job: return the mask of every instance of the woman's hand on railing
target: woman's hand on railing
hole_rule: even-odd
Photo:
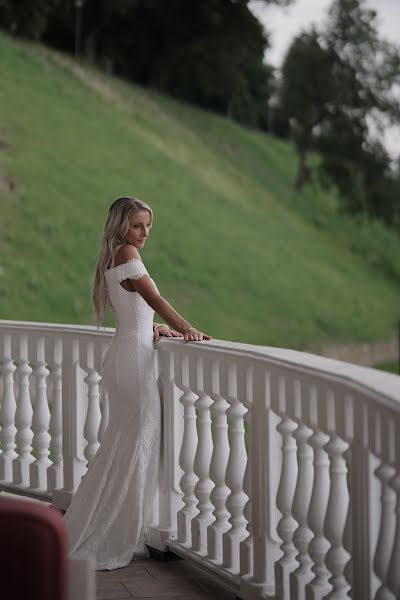
[[[212,336],[210,336],[198,330],[193,327],[190,327],[184,331],[183,336],[186,342],[187,341],[199,341],[212,339]]]
[[[154,327],[154,341],[158,341],[159,340],[161,336],[170,337],[177,337],[182,338],[183,334],[173,330],[168,327],[168,325],[164,324],[159,324]]]

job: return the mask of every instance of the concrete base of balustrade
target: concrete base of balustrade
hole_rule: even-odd
[[[51,497],[53,507],[57,508],[65,512],[68,508],[73,496],[73,493],[62,489],[53,489],[52,494],[52,499]]]
[[[51,497],[51,493],[38,489],[36,490],[26,486],[18,484],[8,483],[1,483],[0,489],[0,493],[15,495],[23,497],[27,499],[38,500],[48,503],[52,501]]]
[[[182,557],[181,557],[167,549],[165,550],[160,550],[146,544],[147,549],[148,548],[151,558],[160,561],[166,562],[178,560],[182,560]]]

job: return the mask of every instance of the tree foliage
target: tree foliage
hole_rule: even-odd
[[[378,37],[375,11],[366,8],[363,0],[334,0],[329,12],[326,28],[318,33],[314,30],[302,34],[293,41],[283,65],[280,92],[281,109],[289,121],[293,138],[298,150],[299,164],[296,186],[300,190],[309,175],[306,157],[310,149],[318,149],[323,157],[319,173],[326,179],[336,182],[345,203],[345,209],[351,212],[362,212],[392,224],[398,221],[398,179],[390,169],[390,158],[377,138],[371,135],[371,123],[378,132],[382,131],[384,124],[400,122],[400,103],[395,90],[400,81],[400,48]]]
[[[76,0],[32,0],[32,2],[16,3],[12,0],[0,0],[0,24],[16,34],[43,40],[47,43],[71,52],[74,51],[78,14],[82,23],[82,39],[80,44],[86,57],[118,74],[219,112],[252,126],[262,126],[267,118],[267,102],[273,83],[273,69],[263,64],[264,52],[268,45],[268,39],[261,25],[248,8],[249,0],[153,0],[81,0],[82,8],[78,9]],[[294,0],[263,0],[267,4],[288,5]]]

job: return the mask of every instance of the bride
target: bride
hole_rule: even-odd
[[[154,344],[161,336],[182,338],[186,341],[205,341],[213,338],[194,327],[180,315],[160,293],[153,278],[149,274],[138,252],[144,247],[153,223],[153,212],[149,205],[133,197],[120,197],[110,207],[95,273],[92,298],[98,328],[104,320],[105,310],[108,304],[116,319],[115,333],[102,361],[102,376],[109,400],[109,422],[101,443],[64,516],[67,529],[70,555],[77,558],[93,556],[96,570],[110,570],[126,566],[132,559],[149,558],[146,533],[158,480],[161,428],[161,406],[154,368]],[[152,323],[156,311],[166,323]]]

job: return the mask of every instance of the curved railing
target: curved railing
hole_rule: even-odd
[[[155,363],[163,409],[162,462],[159,487],[153,506],[153,522],[148,532],[151,546],[175,551],[230,585],[243,599],[276,597],[315,600],[325,598],[398,598],[400,589],[400,377],[303,352],[214,340],[189,344],[178,339],[162,339],[156,343]],[[65,509],[98,448],[108,421],[108,398],[101,379],[101,362],[115,329],[98,331],[93,327],[0,321],[1,362],[0,453],[0,487],[51,500],[56,505]]]

